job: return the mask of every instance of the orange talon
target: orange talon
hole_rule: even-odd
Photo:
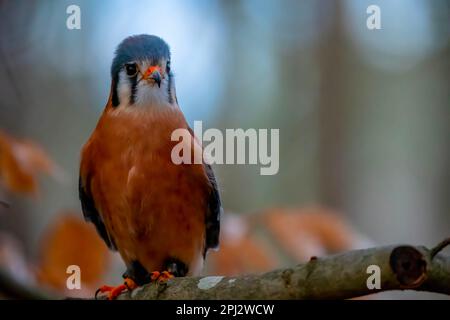
[[[150,276],[151,282],[163,283],[170,279],[174,277],[174,275],[168,271],[158,272],[160,271],[154,271],[150,273]]]
[[[130,278],[127,278],[124,280],[124,284],[129,291],[131,291],[139,286]]]
[[[122,284],[112,289],[108,294],[108,300],[115,300],[121,293],[127,289],[126,285],[124,284]]]
[[[98,294],[101,293],[109,292],[115,287],[104,285],[103,286],[96,290],[95,295],[95,299],[97,299]]]
[[[151,272],[151,282],[155,282],[160,277],[161,273],[158,271],[153,271],[155,272]]]
[[[160,282],[158,283],[163,283],[167,281],[172,278],[174,278],[174,275],[167,271],[163,271],[160,276],[158,280]]]
[[[107,295],[108,300],[113,300],[117,298],[121,293],[128,289],[130,291],[136,288],[137,286],[135,282],[131,279],[130,278],[126,278],[123,282],[125,283],[115,287],[105,285],[99,288],[95,293],[95,298],[96,300],[99,293],[104,293],[108,292],[108,297]]]

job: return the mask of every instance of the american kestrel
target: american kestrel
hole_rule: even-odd
[[[110,249],[118,251],[126,265],[125,284],[117,287],[102,286],[99,292],[109,292],[108,296],[111,300],[127,288],[133,288],[156,279],[166,279],[173,276],[196,275],[200,273],[206,253],[211,248],[216,248],[219,243],[221,201],[215,177],[210,165],[204,162],[197,164],[174,164],[171,158],[171,151],[177,143],[170,138],[175,129],[186,129],[192,136],[192,153],[195,148],[201,148],[178,105],[173,74],[170,65],[170,49],[163,39],[152,35],[138,35],[126,38],[117,48],[111,67],[111,89],[108,101],[95,129],[82,150],[79,185],[79,194],[85,219],[93,223],[102,238]]]

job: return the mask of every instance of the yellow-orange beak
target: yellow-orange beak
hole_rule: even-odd
[[[158,87],[160,87],[161,81],[161,70],[159,66],[150,66],[143,75],[143,79],[146,80],[149,78],[153,80],[154,80],[154,82],[158,84]]]

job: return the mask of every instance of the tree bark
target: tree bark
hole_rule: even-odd
[[[217,276],[176,278],[170,280],[164,284],[150,284],[121,295],[118,299],[136,299],[140,300],[153,299],[300,299],[347,299],[383,291],[411,289],[421,291],[428,291],[450,295],[450,257],[437,253],[450,243],[449,238],[431,250],[421,246],[390,246],[351,251],[340,254],[319,258],[313,256],[308,263],[298,265],[292,268],[282,269],[259,275],[250,275],[231,277],[221,277]],[[380,270],[380,289],[369,289],[367,283],[369,277],[373,274],[367,270],[370,265],[378,266]]]
[[[389,290],[408,290],[426,291],[450,295],[450,257],[439,253],[443,249],[450,244],[450,238],[443,241],[430,250],[422,246],[397,245],[350,251],[334,255],[322,257],[312,257],[309,262],[290,268],[276,270],[258,275],[247,275],[232,277],[213,276],[174,278],[165,283],[152,283],[120,295],[117,299],[128,300],[146,300],[150,299],[165,300],[180,299],[184,300],[199,299],[216,299],[220,300],[237,299],[347,299]],[[13,281],[0,271],[0,292],[6,297],[28,299],[46,299],[53,298],[35,289],[25,287],[21,284]],[[371,285],[378,285],[378,288],[370,289]],[[374,280],[379,276],[379,282]]]

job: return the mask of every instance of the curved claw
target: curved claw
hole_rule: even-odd
[[[101,291],[101,289],[100,288],[96,290],[94,298],[96,299],[94,300],[98,300],[98,295]]]
[[[95,294],[95,298],[97,301],[98,297],[99,292],[100,293],[104,293],[108,292],[108,300],[113,300],[117,298],[122,292],[128,289],[130,291],[137,287],[136,283],[131,279],[127,277],[124,281],[124,283],[116,287],[110,286],[105,285],[96,290]]]
[[[101,293],[109,292],[113,290],[114,288],[115,287],[104,285],[102,286],[98,289],[96,290],[95,295],[95,300],[98,300],[98,294]]]

